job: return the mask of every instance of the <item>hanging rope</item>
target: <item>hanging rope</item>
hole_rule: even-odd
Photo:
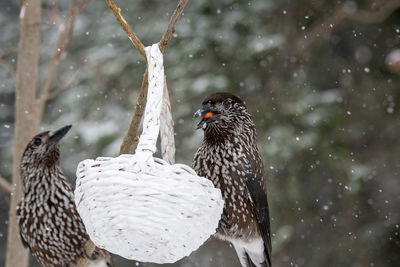
[[[175,164],[175,157],[174,126],[174,122],[173,122],[171,109],[168,92],[166,80],[164,82],[164,86],[163,103],[160,118],[161,122],[160,126],[161,150],[162,158],[166,161],[171,164]]]
[[[121,145],[120,154],[129,153],[134,143],[138,141],[138,130],[140,122],[146,102],[148,73],[146,68],[135,110],[134,115]],[[105,0],[108,6],[124,30],[128,37],[142,55],[145,57],[144,46],[140,40],[123,17],[120,9],[115,4],[113,0]],[[159,43],[161,52],[164,52],[175,30],[176,24],[183,12],[189,0],[180,0],[172,15],[166,30],[163,35]],[[85,246],[85,254],[91,257],[96,247],[90,239]],[[82,257],[78,262],[77,267],[85,267],[89,261],[87,257]],[[171,141],[167,142],[171,144]],[[169,149],[170,152],[173,149]]]
[[[147,154],[151,155],[156,152],[156,143],[160,128],[160,116],[161,110],[165,77],[164,75],[163,56],[157,44],[154,44],[150,47],[145,47],[148,63],[148,79],[149,81],[147,103],[146,105],[143,123],[143,130],[135,153],[140,153],[140,156]]]

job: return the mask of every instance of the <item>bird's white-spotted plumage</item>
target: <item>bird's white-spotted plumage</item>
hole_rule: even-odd
[[[255,126],[246,108],[241,100],[230,94],[218,93],[208,97],[203,103],[203,107],[198,114],[210,112],[215,115],[211,119],[206,116],[199,124],[204,128],[204,139],[194,158],[193,166],[198,174],[211,180],[217,188],[220,188],[225,202],[224,211],[216,236],[233,244],[237,252],[242,266],[248,266],[248,256],[255,266],[265,266],[265,246],[259,230],[259,225],[253,211],[246,182],[249,178],[255,180],[261,188],[265,189],[265,174],[263,164],[256,143],[256,133]]]
[[[34,257],[44,266],[65,266],[71,262],[71,259],[76,259],[83,255],[84,251],[84,245],[88,239],[84,226],[78,214],[74,212],[75,208],[72,188],[66,180],[59,166],[51,166],[53,167],[43,169],[33,168],[26,173],[25,179],[32,182],[24,183],[24,194],[17,212],[17,220],[20,226],[20,231],[22,239],[27,243],[31,250]]]
[[[42,266],[74,266],[80,258],[85,255],[85,245],[89,238],[85,231],[85,227],[76,209],[73,199],[73,191],[72,187],[64,175],[59,164],[59,147],[58,142],[66,133],[70,129],[70,125],[61,129],[58,136],[54,137],[54,133],[50,132],[43,132],[31,140],[24,152],[20,165],[20,169],[23,191],[23,195],[20,203],[17,208],[17,220],[20,231],[21,240],[26,247],[30,249],[31,253]],[[100,253],[109,260],[109,253],[97,250],[96,254]]]

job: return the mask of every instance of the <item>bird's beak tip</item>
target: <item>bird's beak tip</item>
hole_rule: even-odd
[[[196,130],[200,129],[204,129],[203,130],[206,128],[207,122],[204,120],[202,120],[197,124],[196,129]]]
[[[55,143],[59,141],[68,133],[72,126],[71,124],[69,125],[67,125],[53,132],[50,132],[49,135],[49,141]]]

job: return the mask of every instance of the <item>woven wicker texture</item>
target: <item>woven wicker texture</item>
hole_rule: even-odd
[[[77,170],[77,179],[75,193],[75,203],[91,239],[98,246],[126,258],[144,262],[167,263],[172,263],[188,255],[202,244],[216,231],[223,207],[223,202],[220,190],[215,188],[209,180],[198,176],[190,167],[180,164],[170,165],[165,161],[152,156],[156,149],[156,143],[160,127],[160,112],[163,104],[164,74],[162,55],[157,44],[146,48],[149,71],[149,87],[143,129],[135,155],[121,155],[115,158],[107,157],[100,157],[95,160],[88,159],[79,163]]]
[[[173,122],[171,110],[169,98],[166,82],[164,82],[164,86],[163,103],[161,112],[160,117],[160,130],[161,146],[161,150],[162,158],[171,164],[175,164],[175,153],[174,130],[174,122]]]

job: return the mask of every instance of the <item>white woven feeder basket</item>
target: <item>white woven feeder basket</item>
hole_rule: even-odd
[[[79,163],[77,170],[77,177],[75,193],[75,203],[91,239],[97,246],[126,258],[144,262],[165,263],[172,263],[188,255],[199,247],[216,231],[223,207],[223,202],[220,190],[215,188],[209,180],[198,176],[190,167],[180,164],[170,165],[165,161],[152,156],[155,151],[160,122],[160,114],[164,84],[164,77],[163,58],[157,43],[145,49],[148,60],[149,82],[148,95],[143,126],[143,130],[135,155],[121,155],[115,158],[107,157],[100,157],[95,160],[88,159]]]

